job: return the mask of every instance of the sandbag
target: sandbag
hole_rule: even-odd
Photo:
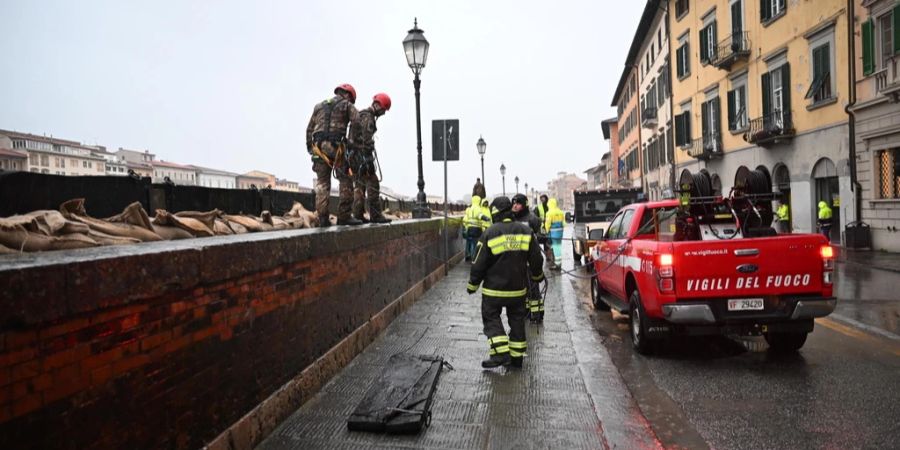
[[[51,246],[51,250],[64,250],[86,248],[95,247],[100,245],[97,241],[86,235],[77,233],[70,234],[58,237],[52,238]]]
[[[105,219],[106,221],[111,222],[127,223],[132,225],[139,226],[148,230],[153,230],[150,218],[147,213],[139,202],[133,202],[124,209],[123,212],[115,216]]]
[[[22,225],[18,225],[11,226],[2,224],[5,219],[0,219],[0,244],[15,250],[25,252],[35,252],[52,250],[53,242],[55,238],[41,233],[34,233],[27,231]]]
[[[214,228],[213,229],[216,235],[230,235],[235,233],[229,226],[227,221],[220,219],[216,219],[213,224]]]
[[[180,228],[173,226],[157,225],[153,224],[152,226],[155,233],[156,233],[164,239],[167,240],[172,240],[189,239],[194,237],[192,234]]]
[[[318,217],[316,213],[308,210],[300,203],[295,201],[292,208],[283,216],[286,218],[300,218],[303,222],[303,228],[312,228],[318,226]]]
[[[84,199],[74,199],[63,203],[60,207],[60,211],[66,219],[83,223],[87,225],[92,229],[108,235],[123,237],[136,238],[143,242],[158,241],[163,240],[160,236],[148,229],[128,223],[116,223],[108,222],[88,216],[84,208]]]
[[[245,234],[249,232],[244,226],[236,222],[226,221],[228,220],[223,220],[234,233],[235,234]]]
[[[142,242],[139,239],[133,238],[109,235],[95,230],[90,230],[87,234],[88,237],[101,245],[121,245],[138,243]]]
[[[439,377],[445,363],[442,357],[400,353],[392,355],[381,375],[370,386],[365,395],[348,419],[348,429],[352,431],[361,431],[399,433],[416,433],[429,424],[431,416],[431,406]]]
[[[194,218],[186,217],[179,217],[161,209],[156,209],[156,215],[153,220],[153,224],[160,225],[174,226],[183,229],[195,237],[206,237],[215,235],[213,231],[200,221]]]
[[[215,209],[214,210],[205,212],[191,211],[185,211],[177,212],[175,215],[180,218],[190,218],[195,219],[203,223],[208,229],[213,230],[215,229],[215,221],[222,215],[222,211]]]
[[[12,249],[2,245],[0,245],[0,255],[5,254],[16,254],[20,253],[19,251]]]
[[[263,231],[260,220],[248,216],[238,215],[227,215],[227,214],[222,217],[230,222],[237,223],[244,227],[247,231],[254,232]]]

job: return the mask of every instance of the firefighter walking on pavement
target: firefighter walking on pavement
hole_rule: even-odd
[[[482,236],[477,246],[475,261],[471,269],[467,292],[473,295],[481,286],[483,330],[489,345],[489,357],[482,362],[483,369],[509,365],[521,368],[527,348],[525,329],[526,306],[525,301],[530,280],[538,282],[545,280],[542,268],[543,259],[531,228],[523,223],[513,221],[512,204],[508,197],[501,196],[494,199],[491,205],[494,223]],[[509,326],[508,336],[501,319],[501,313],[505,308]]]
[[[316,105],[309,122],[306,132],[306,145],[313,162],[313,170],[317,177],[315,186],[316,208],[320,227],[330,226],[329,213],[329,201],[332,173],[338,179],[339,185],[338,225],[359,225],[363,223],[351,217],[351,211],[353,196],[353,188],[346,157],[347,136],[348,126],[359,121],[359,113],[355,107],[356,91],[351,84],[342,84],[334,89],[335,96]]]
[[[542,224],[541,220],[528,209],[528,199],[526,195],[522,194],[517,194],[512,198],[514,220],[525,223],[530,227],[536,238],[539,234],[541,230]],[[526,297],[526,307],[528,311],[528,316],[532,323],[539,324],[543,322],[544,310],[544,301],[541,294],[540,282],[536,282],[529,279],[528,293]]]
[[[353,214],[355,219],[363,222],[382,223],[388,223],[392,221],[384,217],[380,202],[380,182],[376,167],[377,160],[374,140],[374,136],[377,130],[376,123],[378,118],[387,112],[391,106],[391,98],[386,94],[380,93],[375,95],[371,106],[359,112],[359,119],[355,124],[351,124],[350,136],[352,145],[349,157],[351,175],[354,179],[354,185]],[[365,209],[368,209],[369,219],[365,218]]]

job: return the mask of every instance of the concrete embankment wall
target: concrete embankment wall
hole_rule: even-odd
[[[363,349],[386,325],[442,275],[443,240],[441,219],[336,230],[296,230],[114,247],[0,257],[0,448],[136,448],[246,448],[253,445]],[[450,255],[457,255],[463,245],[451,227]]]

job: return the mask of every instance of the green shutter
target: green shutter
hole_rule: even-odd
[[[710,135],[709,131],[710,123],[709,125],[710,102],[704,102],[701,106],[701,137],[705,138]]]
[[[770,9],[770,0],[760,0],[760,18],[761,22],[767,21],[770,17],[769,13]]]
[[[684,64],[685,74],[689,74],[690,72],[690,45],[687,41],[684,45]]]
[[[688,145],[692,140],[691,120],[690,111],[684,113],[684,127],[686,140],[685,141]]]
[[[707,55],[709,59],[713,61],[717,59],[717,53],[718,49],[717,44],[718,40],[717,35],[717,22],[713,21],[709,27],[708,38],[713,49],[712,53]]]
[[[870,75],[875,72],[874,43],[874,21],[871,19],[862,23],[862,40],[863,62],[863,74],[866,76]]]
[[[676,142],[680,147],[684,134],[684,130],[683,125],[682,114],[680,114],[675,116],[674,120],[675,124],[675,138]]]
[[[684,68],[682,54],[684,46],[677,48],[676,55],[676,74],[678,78],[682,77],[684,73]]]
[[[736,91],[732,90],[727,92],[728,126],[729,130],[736,130],[736,99],[735,101]]]
[[[772,112],[772,107],[771,102],[772,96],[771,73],[764,73],[761,80],[762,88],[762,102],[763,116],[768,117]]]
[[[700,30],[700,47],[699,58],[701,62],[707,62],[709,59],[709,55],[707,54],[708,42],[708,35],[711,28],[707,27]]]
[[[791,114],[791,95],[790,72],[790,67],[789,63],[785,63],[780,69],[782,80],[783,96],[782,110],[784,114]]]
[[[900,54],[900,4],[897,4],[893,10],[893,48],[895,54]]]
[[[721,136],[721,111],[720,98],[717,96],[712,102],[711,106],[712,110],[712,117],[715,123],[711,127],[716,134],[716,136]]]

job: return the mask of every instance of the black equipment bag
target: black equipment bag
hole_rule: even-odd
[[[441,357],[398,353],[391,357],[380,377],[374,381],[364,397],[348,419],[348,429],[352,431],[363,431],[412,434],[419,432],[430,424],[432,402],[439,377],[445,362]]]

